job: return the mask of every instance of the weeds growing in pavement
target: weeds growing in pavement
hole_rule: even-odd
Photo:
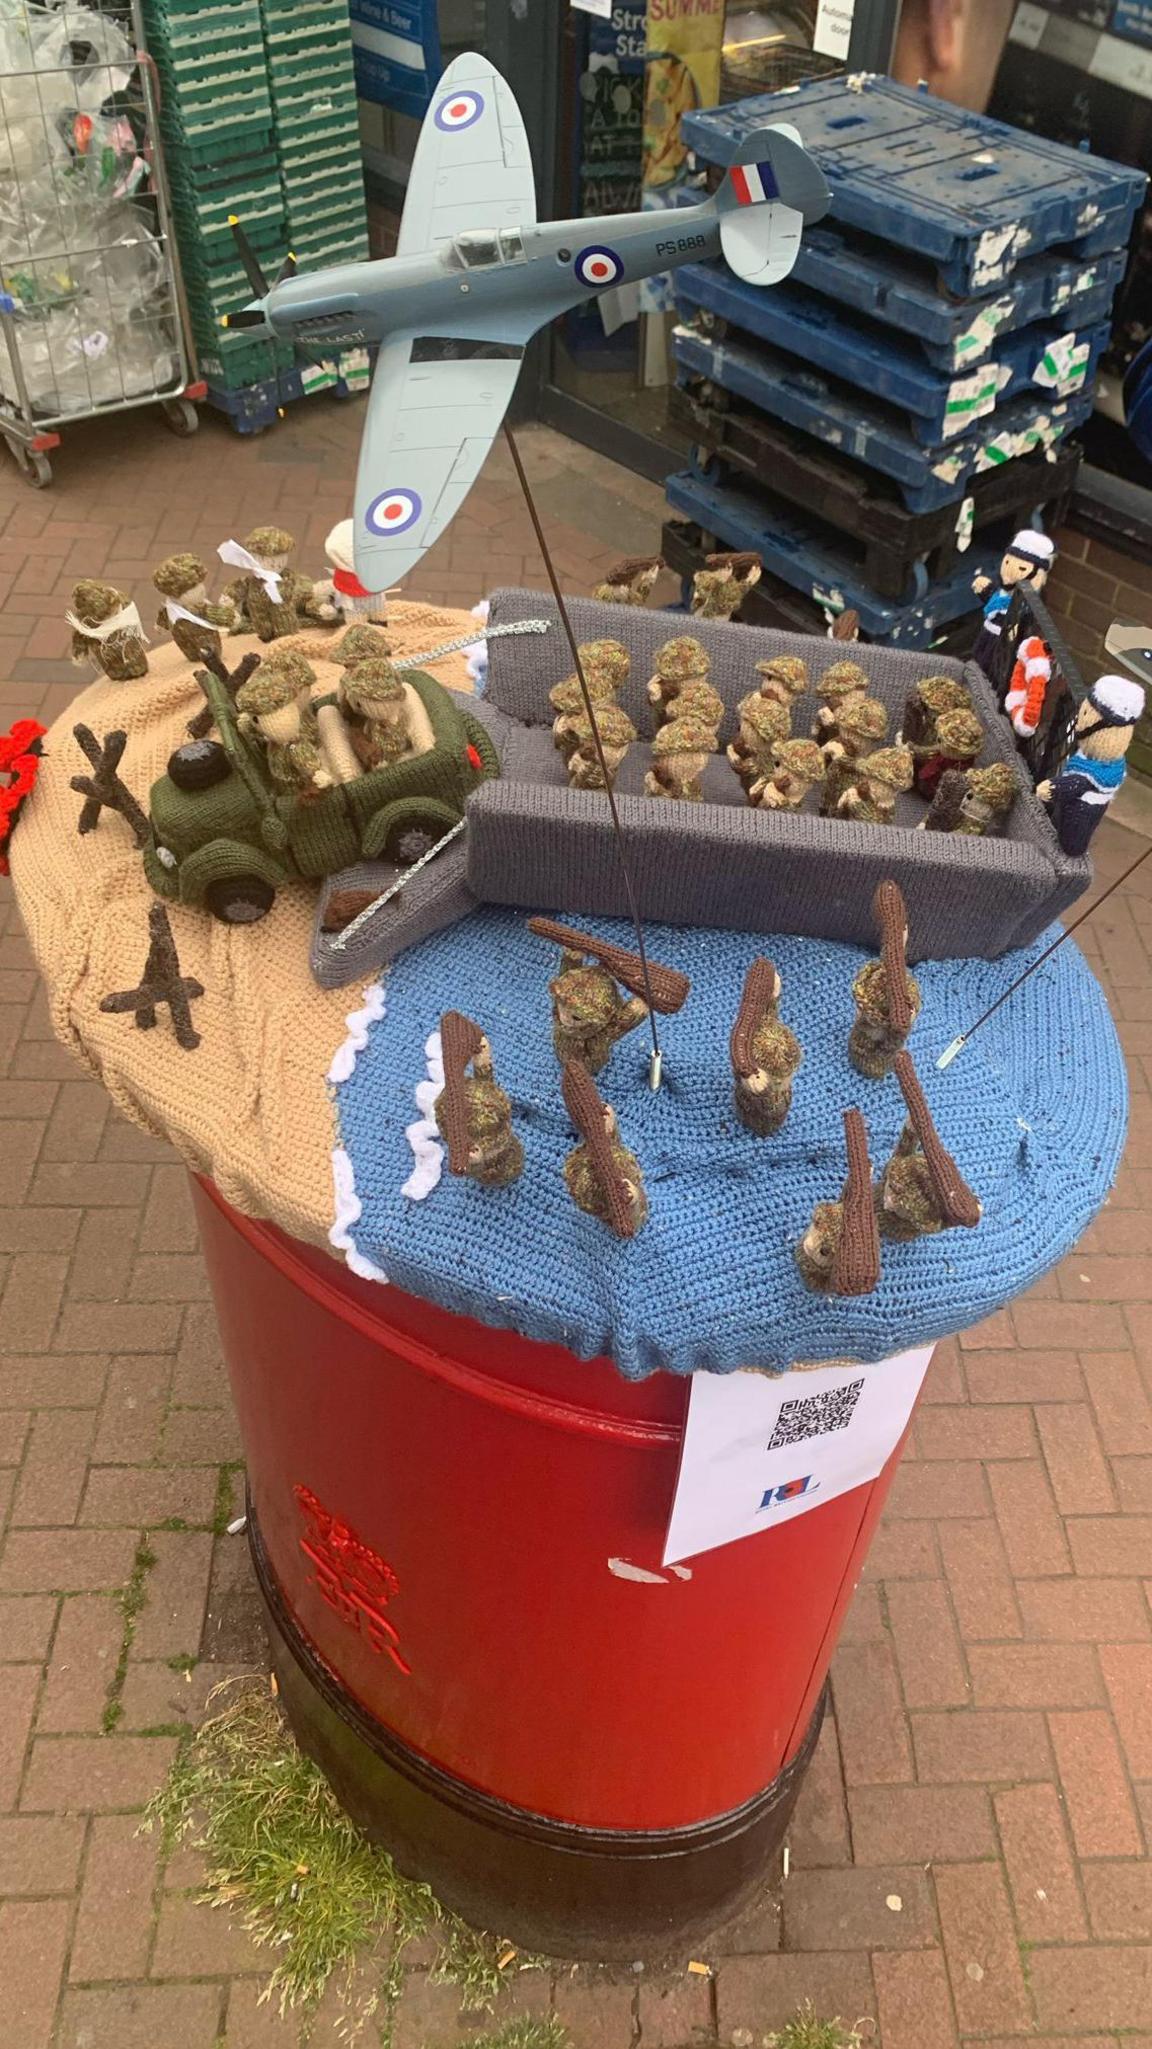
[[[767,2038],[775,2049],[861,2049],[862,2037],[860,2022],[848,2027],[837,2017],[830,2020],[819,2019],[810,2001],[806,2002],[783,2028]]]
[[[523,2017],[512,2021],[493,2032],[469,2038],[469,2049],[572,2049],[571,2037],[561,2023],[554,2018],[542,2019]]]

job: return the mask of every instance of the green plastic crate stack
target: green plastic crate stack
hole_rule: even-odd
[[[311,270],[327,263],[361,259],[368,255],[367,227],[347,0],[261,0],[264,39],[291,243],[301,268]]]
[[[274,129],[268,70],[263,48],[258,0],[232,0],[232,4],[204,4],[204,0],[143,0],[147,45],[159,71],[162,88],[161,128],[169,155],[196,165],[223,164],[273,145]]]

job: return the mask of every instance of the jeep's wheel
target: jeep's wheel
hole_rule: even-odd
[[[385,850],[388,857],[400,865],[410,866],[425,856],[437,842],[439,836],[426,828],[412,824],[398,827],[389,837]]]
[[[204,902],[214,917],[228,924],[246,924],[258,922],[271,908],[275,898],[275,890],[269,882],[256,874],[215,880],[205,889]]]
[[[203,738],[186,742],[176,749],[169,758],[167,772],[173,783],[183,791],[194,792],[210,788],[222,781],[231,772],[228,757],[221,743]]]

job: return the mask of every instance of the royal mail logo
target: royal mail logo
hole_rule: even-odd
[[[802,1478],[791,1480],[769,1489],[763,1496],[760,1505],[760,1512],[818,1490],[820,1483],[811,1474]]]
[[[411,1668],[400,1653],[398,1633],[383,1611],[399,1590],[398,1578],[390,1565],[341,1520],[332,1514],[306,1486],[297,1485],[294,1492],[306,1527],[299,1546],[315,1570],[309,1577],[323,1598],[345,1624],[364,1637],[373,1652],[387,1655],[402,1674],[409,1675]]]

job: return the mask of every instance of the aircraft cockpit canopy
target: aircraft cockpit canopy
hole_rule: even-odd
[[[494,230],[470,230],[456,235],[448,246],[449,261],[453,267],[468,269],[493,266],[523,260],[524,255],[522,235],[518,229]]]

